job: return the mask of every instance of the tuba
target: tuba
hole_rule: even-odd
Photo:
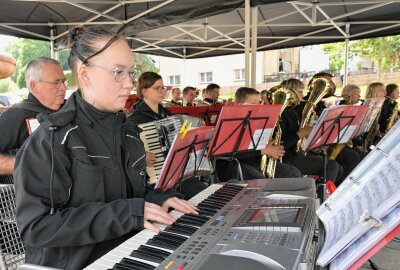
[[[282,104],[281,113],[288,107],[296,106],[300,101],[299,97],[293,89],[285,87],[280,85],[281,86],[276,86],[270,89],[267,94],[268,101],[272,104]],[[274,178],[276,165],[277,160],[271,157],[264,155],[261,161],[261,170],[265,177],[270,179]],[[273,133],[273,145],[280,145],[281,141],[282,133],[279,123],[279,118]]]
[[[312,79],[309,86],[310,95],[308,99],[302,112],[302,117],[300,125],[300,128],[303,128],[312,124],[311,121],[318,117],[317,116],[315,109],[318,103],[324,98],[330,97],[335,93],[336,87],[330,77],[326,76],[317,77]],[[307,138],[305,137],[299,140],[297,146],[297,151],[300,152],[303,147],[305,143]]]
[[[339,143],[329,147],[327,153],[327,155],[328,159],[332,160],[336,160],[337,157],[343,149],[347,146],[351,148],[353,147],[353,143],[351,139],[346,143]]]
[[[394,101],[396,100],[391,100],[392,103],[393,101],[395,105],[393,109],[391,117],[387,120],[387,125],[385,131],[386,134],[393,126],[396,122],[398,118],[398,102]]]

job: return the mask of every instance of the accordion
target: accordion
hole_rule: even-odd
[[[156,183],[160,175],[163,164],[175,137],[181,129],[183,124],[186,119],[192,123],[192,127],[197,127],[201,124],[198,118],[185,115],[173,115],[173,116],[139,125],[139,127],[143,130],[140,134],[140,139],[143,141],[146,152],[151,152],[155,154],[155,161],[153,167],[146,167],[146,170],[149,177],[149,183],[154,184]],[[210,171],[210,164],[204,157],[198,170]]]

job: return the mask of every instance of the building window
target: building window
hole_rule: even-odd
[[[212,76],[212,72],[201,72],[203,73],[199,73],[199,82],[202,83],[209,83],[213,81]]]
[[[173,76],[168,76],[168,84],[171,85],[180,85],[180,75],[171,75]]]
[[[245,70],[243,69],[234,69],[234,81],[241,81],[245,80]]]

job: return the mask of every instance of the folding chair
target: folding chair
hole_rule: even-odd
[[[21,242],[19,233],[16,222],[16,216],[15,193],[13,185],[0,185],[0,270],[16,269],[22,264],[24,263],[25,253],[25,249],[23,243]]]
[[[0,175],[0,184],[11,184],[15,183],[13,181],[13,175]]]

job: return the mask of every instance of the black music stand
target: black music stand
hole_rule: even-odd
[[[173,144],[169,152],[159,179],[155,187],[156,188],[160,188],[164,191],[171,189],[175,189],[181,180],[185,177],[185,179],[190,178],[190,176],[196,176],[198,170],[207,147],[211,139],[212,129],[211,127],[203,127],[188,131],[184,138],[180,138],[180,134],[177,134]],[[187,168],[192,154],[194,158],[193,163],[193,171],[191,170],[187,173]]]
[[[281,105],[241,105],[239,106],[225,106],[222,110],[213,135],[210,146],[207,153],[207,157],[212,157],[214,168],[217,159],[232,161],[236,162],[237,168],[238,180],[243,180],[243,177],[239,160],[234,157],[238,152],[249,152],[258,150],[264,147],[268,142],[280,113]],[[215,177],[218,182],[218,177],[215,173]],[[221,157],[224,156],[229,155],[228,157]]]
[[[218,120],[219,115],[223,106],[225,105],[221,104],[216,104],[218,105],[200,106],[177,106],[167,107],[173,115],[177,114],[181,114],[188,115],[195,117],[200,118],[200,120],[205,122],[207,126],[215,126]],[[213,116],[215,116],[215,119],[213,119]]]
[[[333,144],[346,143],[354,135],[357,127],[360,123],[367,109],[367,106],[339,106],[324,110],[324,113],[321,115],[319,120],[310,134],[305,145],[304,146],[303,151],[307,152],[308,150],[319,149]],[[328,158],[324,151],[319,151],[323,153],[324,163],[324,171],[323,175],[319,180],[317,186],[317,193],[322,202],[326,199],[326,170]]]
[[[322,150],[322,148],[334,144],[347,142],[349,140],[343,140],[349,128],[356,118],[356,115],[348,115],[344,116],[344,111],[339,112],[337,115],[329,115],[329,108],[322,113],[318,122],[314,127],[308,138],[303,150],[305,152],[316,149]],[[322,153],[324,161],[324,167],[323,176],[318,179],[316,187],[317,189],[317,196],[321,201],[322,204],[326,198],[326,175],[328,158],[325,151],[319,151]],[[318,254],[323,245],[324,239],[324,227],[321,221],[319,219],[318,226]]]
[[[212,105],[208,106],[200,106],[206,109],[202,112],[201,111],[200,119],[204,121],[205,121],[206,125],[210,125],[213,126],[218,122],[218,118],[219,116],[223,105]],[[214,115],[216,115],[216,119],[212,119],[213,114]]]

